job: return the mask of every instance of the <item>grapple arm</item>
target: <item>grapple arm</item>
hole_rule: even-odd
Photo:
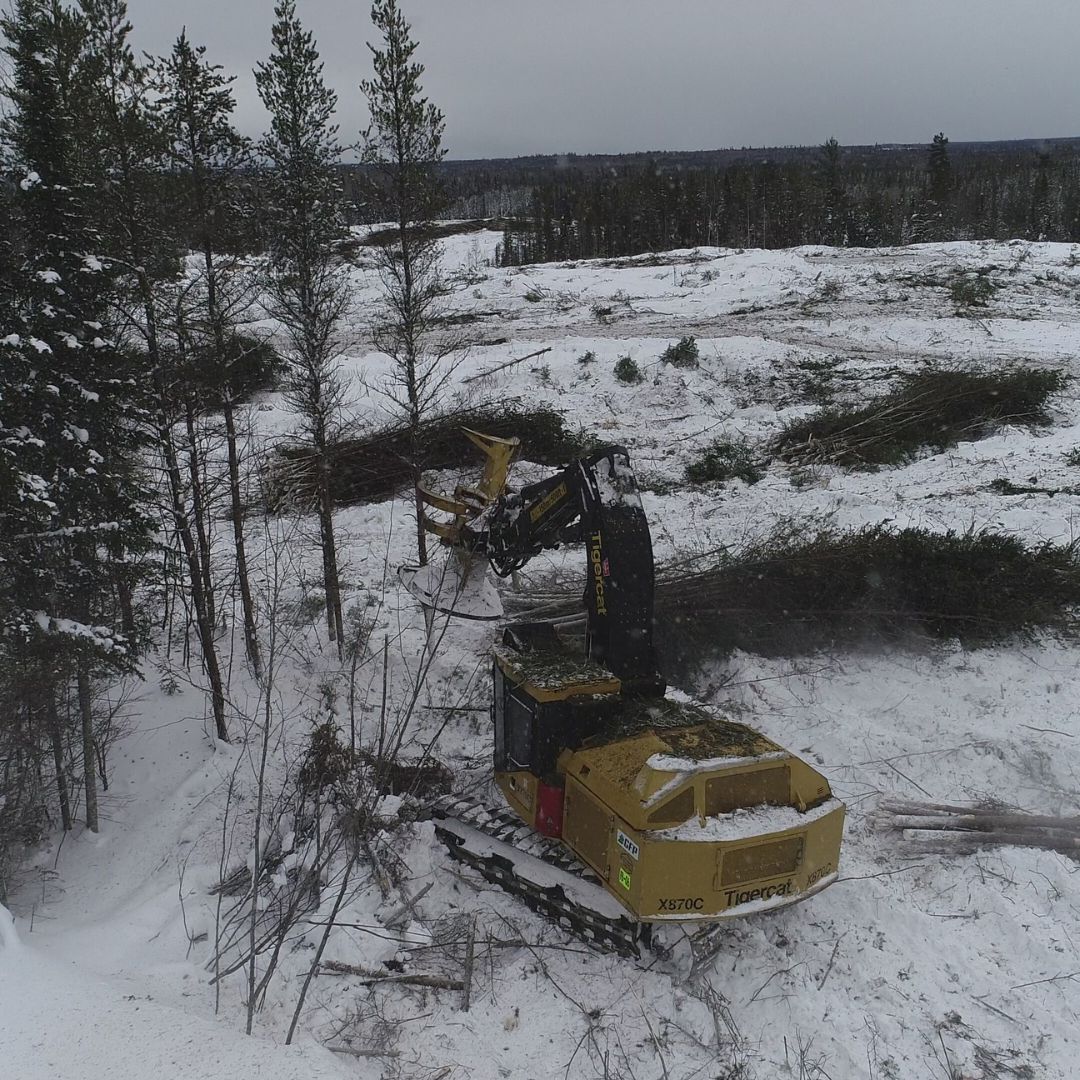
[[[496,575],[507,576],[543,551],[573,540],[586,543],[587,577],[584,598],[587,615],[587,652],[621,678],[625,687],[655,693],[664,686],[657,672],[653,636],[654,567],[650,535],[627,450],[620,446],[603,447],[548,478],[511,493],[504,490],[509,467],[519,440],[503,440],[466,430],[467,436],[488,456],[483,478],[477,488],[457,488],[453,499],[420,490],[425,504],[454,515],[452,522],[435,522],[425,514],[425,526],[465,557],[469,552],[486,556]]]

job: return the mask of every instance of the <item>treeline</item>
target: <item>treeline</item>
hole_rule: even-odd
[[[527,212],[505,228],[497,259],[504,265],[581,258],[622,256],[696,246],[780,248],[799,245],[870,246],[949,240],[1020,238],[1071,242],[1080,239],[1080,150],[1072,140],[1038,148],[1030,144],[993,144],[982,150],[969,144],[957,153],[941,133],[922,151],[846,149],[831,139],[815,152],[785,155],[781,161],[745,157],[726,164],[674,169],[656,161],[609,172],[578,168],[555,169],[534,186]]]

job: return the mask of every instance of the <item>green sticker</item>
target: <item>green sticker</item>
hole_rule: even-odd
[[[624,867],[619,869],[618,877],[619,883],[624,889],[629,890],[631,886],[631,874]]]

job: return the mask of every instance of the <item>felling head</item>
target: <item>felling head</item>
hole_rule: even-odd
[[[428,564],[422,567],[401,567],[397,574],[405,587],[425,608],[456,617],[484,621],[496,620],[504,614],[501,599],[488,573],[485,560],[471,557],[466,553],[453,550],[444,562]]]

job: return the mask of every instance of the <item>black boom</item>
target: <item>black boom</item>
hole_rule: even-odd
[[[587,653],[619,677],[626,692],[662,696],[665,684],[658,674],[653,639],[654,568],[650,534],[627,450],[619,446],[603,447],[552,477],[500,497],[473,527],[473,546],[487,555],[495,572],[505,577],[544,549],[575,541],[584,542],[587,556],[587,581],[584,598],[588,617]]]

